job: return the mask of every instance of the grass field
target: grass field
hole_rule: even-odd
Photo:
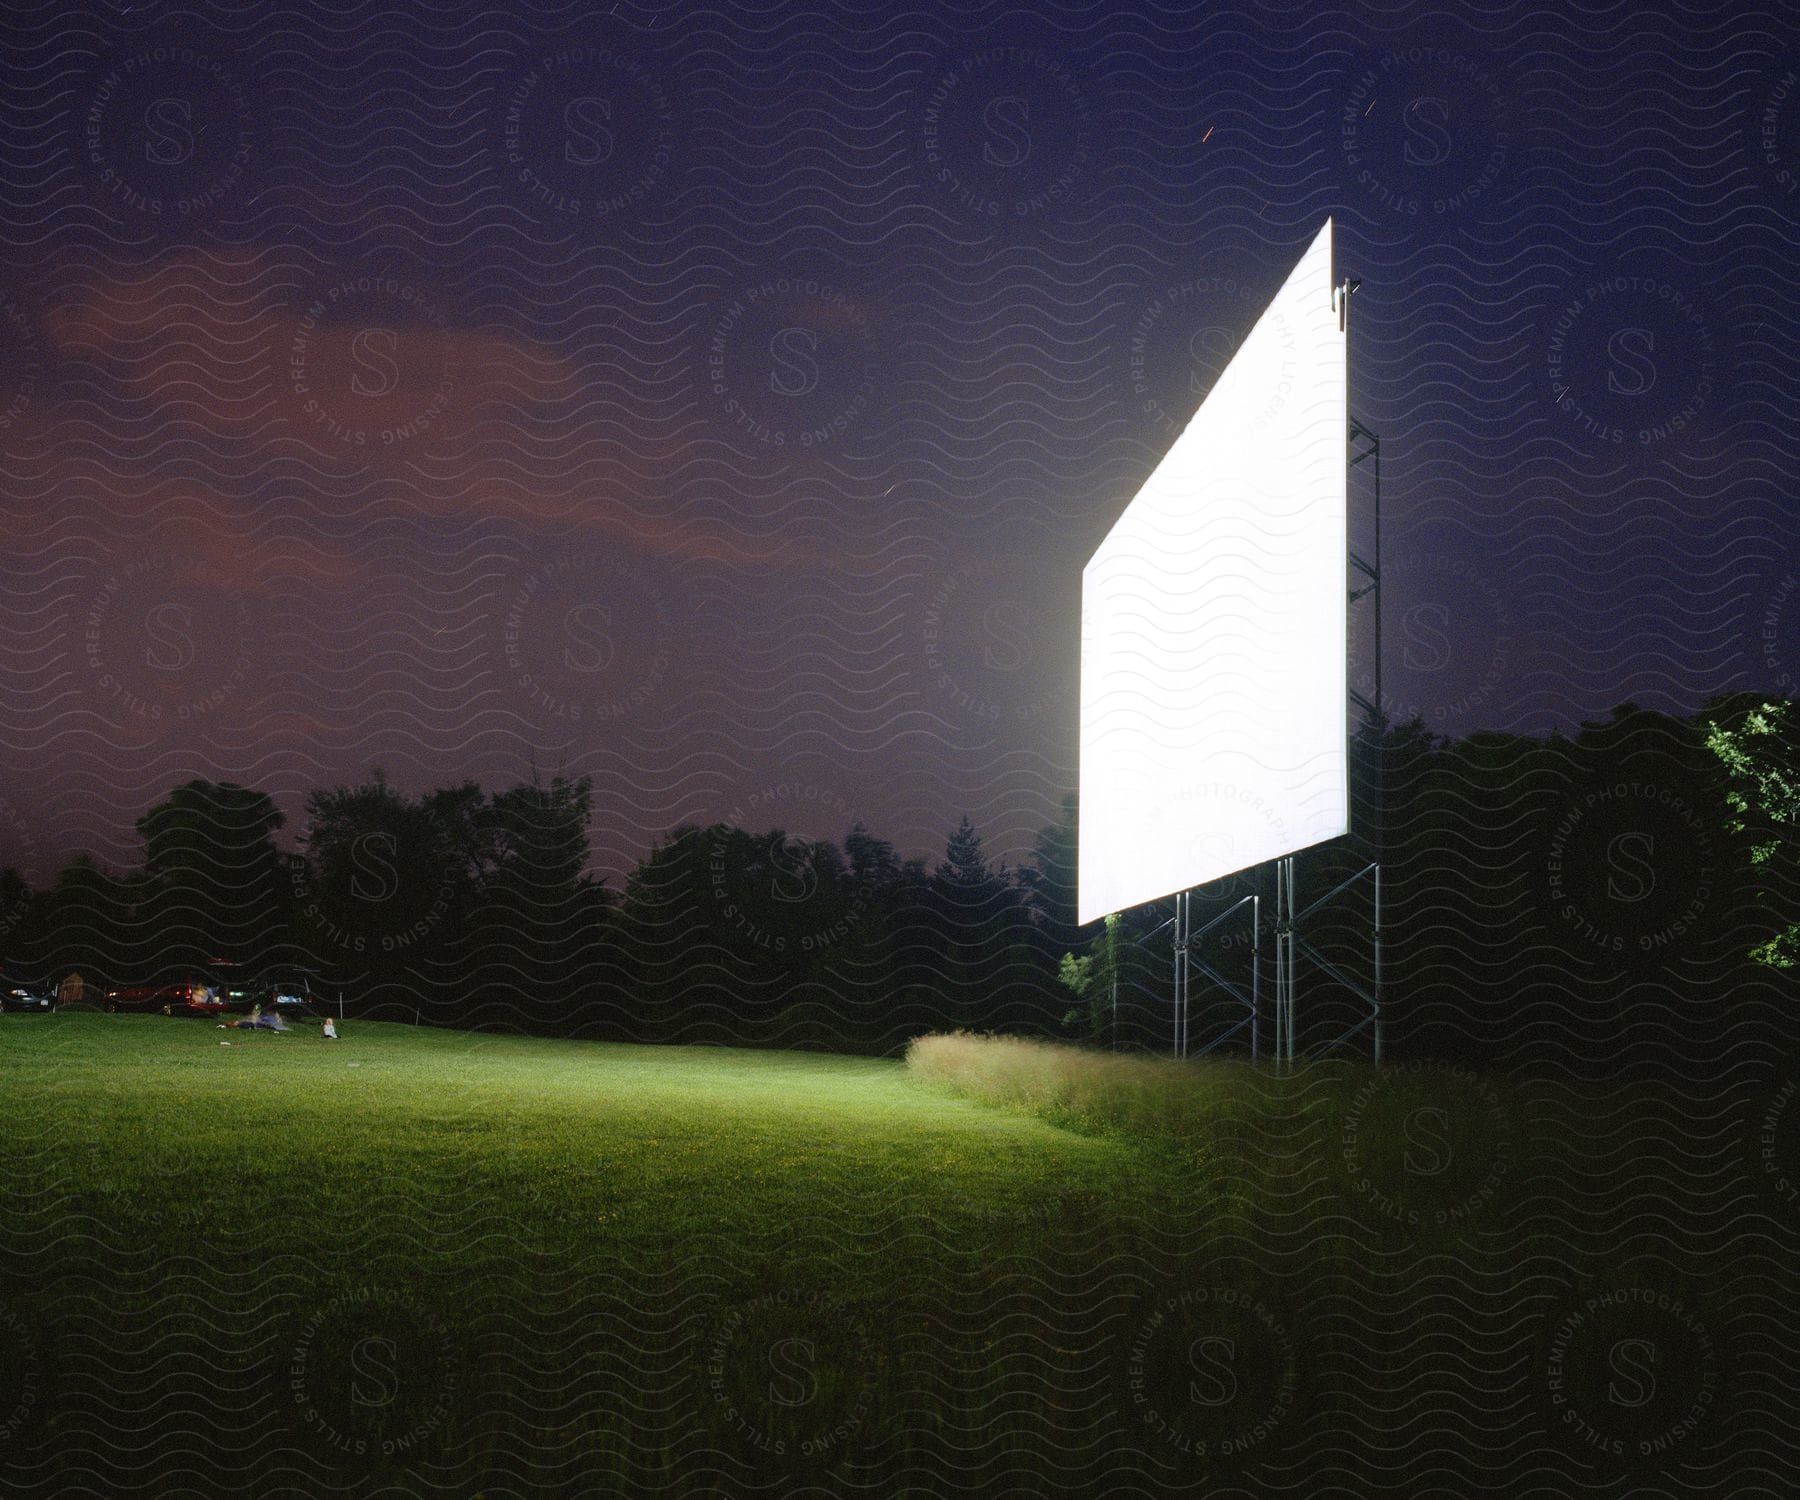
[[[0,1018],[0,1122],[6,1214],[0,1238],[0,1490],[177,1494],[723,1494],[1161,1493],[1297,1482],[1320,1443],[1355,1493],[1348,1441],[1426,1359],[1471,1372],[1530,1365],[1559,1308],[1595,1278],[1640,1276],[1616,1236],[1574,1223],[1575,1204],[1609,1169],[1567,1140],[1571,1119],[1609,1108],[1637,1142],[1650,1127],[1616,1097],[1578,1100],[1439,1069],[1313,1068],[1286,1080],[1240,1064],[1176,1069],[1115,1114],[1042,1097],[1004,1077],[879,1059],[540,1040],[351,1023],[343,1040],[237,1033],[157,1017]],[[1553,1428],[1554,1404],[1526,1377],[1511,1419],[1535,1425],[1551,1466],[1591,1461]],[[1492,1422],[1482,1378],[1448,1379],[1434,1421]],[[1422,1329],[1408,1309],[1419,1286],[1457,1293]],[[1497,1308],[1482,1299],[1536,1277],[1542,1297]],[[1394,1463],[1392,1431],[1371,1434],[1370,1462]],[[1180,1103],[1161,1129],[1155,1090]],[[1642,1193],[1616,1208],[1642,1221]]]

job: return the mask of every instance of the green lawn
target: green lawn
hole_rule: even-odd
[[[164,1018],[70,1015],[0,1019],[0,1122],[9,1217],[0,1238],[15,1293],[6,1302],[40,1388],[16,1451],[42,1463],[19,1477],[47,1479],[71,1456],[121,1478],[171,1460],[152,1435],[173,1413],[190,1446],[237,1448],[248,1430],[283,1438],[249,1454],[261,1494],[342,1469],[373,1481],[425,1465],[453,1494],[525,1482],[591,1492],[599,1474],[659,1491],[820,1474],[866,1459],[894,1469],[923,1429],[969,1422],[984,1393],[943,1389],[941,1377],[1030,1326],[1030,1281],[1047,1235],[1092,1229],[1121,1236],[1172,1188],[1167,1165],[1126,1141],[1078,1135],[918,1083],[898,1062],[771,1051],[646,1047],[491,1036],[352,1022],[334,1044],[305,1029],[277,1037]],[[1001,1425],[1044,1419],[1052,1389],[1002,1415]],[[101,1408],[72,1409],[67,1390],[97,1382],[109,1392]],[[203,1463],[197,1489],[231,1488]]]
[[[463,1274],[509,1265],[521,1241],[546,1254],[691,1245],[697,1236],[729,1236],[741,1245],[813,1218],[874,1222],[900,1211],[962,1233],[1049,1213],[1068,1194],[1135,1196],[1156,1190],[1154,1173],[1127,1144],[1073,1135],[1024,1115],[1002,1113],[916,1083],[897,1062],[786,1052],[568,1042],[356,1023],[334,1044],[305,1029],[285,1035],[219,1031],[203,1022],[80,1015],[5,1021],[0,1128],[42,1168],[83,1200],[98,1192],[110,1207],[108,1228],[175,1254],[187,1250],[191,1228],[277,1254],[307,1225],[378,1222],[395,1202],[465,1211],[472,1200],[510,1231],[491,1243],[452,1226],[421,1247],[408,1230],[404,1258],[417,1269]],[[337,1245],[306,1232],[306,1254],[324,1269],[368,1264],[370,1244]],[[874,1273],[865,1291],[884,1294],[892,1277]]]
[[[1635,1093],[1520,1087],[1441,1068],[1315,1067],[1286,1078],[1238,1063],[1159,1072],[1112,1129],[1078,1110],[980,1104],[887,1059],[526,1039],[350,1022],[343,1040],[230,1032],[157,1016],[0,1017],[0,1492],[313,1495],[1176,1494],[1299,1483],[1310,1452],[1355,1493],[1358,1462],[1391,1467],[1396,1405],[1428,1375],[1432,1432],[1506,1413],[1531,1461],[1576,1483],[1593,1455],[1567,1442],[1539,1368],[1548,1339],[1590,1282],[1692,1286],[1698,1304],[1730,1287],[1730,1245],[1682,1229],[1653,1170],[1661,1139]],[[1645,1334],[1697,1380],[1718,1373],[1732,1311],[1709,1306],[1704,1348],[1673,1314]],[[1606,1346],[1577,1340],[1555,1387],[1607,1389]],[[1150,1126],[1165,1095],[1182,1105],[1165,1139]],[[1676,1456],[1699,1463],[1717,1420]]]

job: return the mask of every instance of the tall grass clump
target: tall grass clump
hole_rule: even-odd
[[[1518,1082],[1423,1058],[1378,1068],[1356,1058],[1314,1060],[1284,1072],[1240,1059],[1179,1060],[1105,1052],[1063,1042],[959,1032],[915,1038],[905,1058],[914,1079],[999,1108],[1021,1111],[1079,1133],[1118,1136],[1180,1165],[1187,1181],[1205,1180],[1225,1205],[1276,1237],[1292,1233],[1296,1203],[1337,1205],[1352,1212],[1340,1219],[1417,1249],[1461,1247],[1471,1230],[1502,1220],[1525,1178],[1559,1171],[1560,1152],[1580,1129],[1572,1120],[1562,1142],[1547,1137],[1549,1113]]]
[[[1103,1052],[1075,1045],[1015,1036],[979,1035],[961,1031],[916,1037],[907,1048],[906,1067],[915,1077],[969,1097],[1029,1112],[1064,1127],[1095,1134],[1119,1133],[1157,1141],[1180,1142],[1218,1129],[1239,1105],[1245,1065],[1225,1061],[1196,1062]]]

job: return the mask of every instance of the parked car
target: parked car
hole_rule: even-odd
[[[288,1018],[323,1014],[326,1010],[317,975],[311,971],[290,966],[266,970],[250,988],[251,1001]]]
[[[224,959],[173,969],[161,980],[137,985],[108,988],[105,992],[105,1010],[159,1013],[172,1016],[211,1017],[233,1010],[247,1009],[251,1003],[251,988],[238,965]]]
[[[104,1009],[108,1012],[120,1012],[160,1010],[180,993],[185,1000],[186,989],[174,982],[115,986],[107,988],[104,993]]]
[[[0,977],[0,1012],[39,1013],[53,1013],[57,1005],[50,985],[28,981],[19,976],[9,974]]]
[[[201,1016],[221,1013],[227,1008],[213,988],[200,979],[189,977],[173,982],[127,986],[106,990],[105,1009],[109,1012],[159,1012],[166,1015],[180,1014]]]
[[[255,987],[244,973],[240,965],[224,960],[214,960],[195,970],[195,979],[212,990],[214,996],[225,1010],[247,1010],[255,1001]]]

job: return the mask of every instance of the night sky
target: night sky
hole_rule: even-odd
[[[1014,862],[1075,785],[1079,571],[1327,215],[1337,222],[1338,274],[1362,278],[1351,321],[1351,412],[1382,438],[1387,703],[1442,732],[1570,727],[1623,701],[1684,712],[1725,688],[1792,689],[1800,665],[1795,516],[1800,29],[1775,8],[1384,7],[915,6],[81,6],[12,6],[0,117],[0,857],[43,881],[79,850],[119,867],[141,860],[132,821],[176,783],[201,775],[271,791],[300,836],[306,790],[384,773],[408,792],[475,777],[492,788],[557,771],[594,777],[596,867],[615,877],[679,822],[721,820],[836,840],[858,819],[908,853],[934,855],[963,813]]]

